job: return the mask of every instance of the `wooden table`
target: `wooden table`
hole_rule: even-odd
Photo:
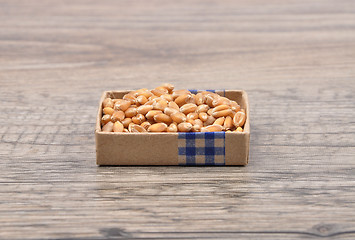
[[[355,1],[149,1],[31,1],[0,1],[0,143],[0,239],[56,238],[61,239],[142,238],[196,238],[315,239],[324,237],[355,239]],[[157,87],[162,82],[174,83],[177,88],[244,89],[249,93],[251,108],[251,133],[250,164],[246,167],[97,167],[95,161],[94,123],[99,98],[103,90]]]

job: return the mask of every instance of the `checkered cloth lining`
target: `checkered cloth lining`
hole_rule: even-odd
[[[225,165],[225,132],[188,132],[186,133],[182,132],[178,132],[178,157],[179,165]]]
[[[203,90],[189,89],[190,92],[194,94],[195,94],[202,91],[217,92],[219,92],[220,95],[225,96],[225,92],[224,88],[223,90]]]
[[[178,157],[179,165],[188,165],[192,166],[197,165],[225,165],[225,132],[190,132],[186,133],[180,132],[178,134]],[[201,90],[188,90],[195,94]],[[205,90],[207,91],[216,92],[215,90]],[[222,89],[223,95],[224,97],[224,92]]]

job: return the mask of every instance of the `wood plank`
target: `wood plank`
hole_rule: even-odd
[[[239,1],[152,1],[143,5],[140,1],[109,1],[91,2],[76,0],[51,3],[44,1],[0,1],[0,132],[0,239],[28,239],[49,238],[64,239],[139,238],[156,238],[293,239],[308,238],[353,239],[355,235],[355,123],[355,30],[355,5],[353,1]],[[172,82],[177,88],[244,89],[249,93],[251,113],[251,135],[250,164],[245,167],[96,167],[95,162],[94,127],[97,104],[102,91],[156,86],[163,82]]]

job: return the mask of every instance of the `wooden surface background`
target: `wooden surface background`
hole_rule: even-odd
[[[343,0],[307,1],[262,0],[244,1],[80,1],[0,1],[0,239],[54,238],[59,239],[143,238],[196,238],[315,239],[323,237],[349,239],[355,239],[355,2]],[[95,161],[94,127],[98,101],[104,90],[154,87],[163,82],[174,83],[177,88],[244,89],[249,93],[251,112],[251,135],[250,164],[246,167],[96,167]]]

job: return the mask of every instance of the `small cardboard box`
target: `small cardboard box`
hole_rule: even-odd
[[[246,121],[244,127],[244,131],[239,133],[235,132],[195,133],[126,133],[102,132],[100,121],[102,117],[102,103],[105,98],[121,98],[130,91],[105,91],[101,97],[98,111],[95,131],[96,145],[97,165],[247,165],[249,156],[250,123],[249,122],[249,107],[248,98],[246,92],[241,90],[226,90],[224,91],[212,91],[220,95],[236,101],[242,108],[246,110]]]

